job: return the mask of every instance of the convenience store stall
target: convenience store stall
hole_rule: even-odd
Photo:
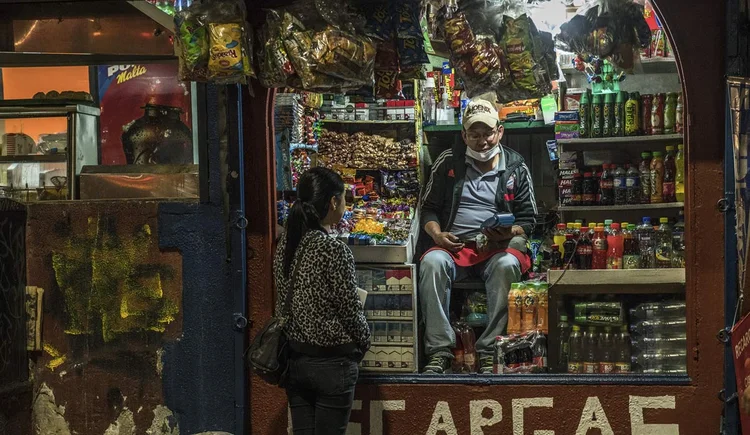
[[[724,39],[724,9],[710,2],[652,1],[652,5],[671,44],[674,60],[643,61],[643,69],[624,79],[621,90],[644,93],[683,92],[684,128],[683,135],[600,139],[568,139],[558,141],[559,151],[596,151],[616,149],[635,157],[624,157],[615,163],[638,162],[641,151],[660,151],[671,145],[684,144],[685,166],[685,199],[679,203],[607,205],[558,204],[557,180],[552,165],[541,160],[531,167],[538,190],[548,189],[543,201],[548,210],[562,215],[563,222],[585,219],[589,222],[618,221],[638,222],[643,216],[677,218],[684,208],[685,238],[684,267],[648,270],[550,271],[550,344],[559,340],[554,330],[563,305],[571,316],[574,300],[623,300],[627,310],[642,303],[676,300],[685,302],[684,333],[678,354],[683,364],[673,371],[640,369],[631,373],[605,374],[572,374],[553,369],[545,373],[488,375],[466,374],[427,376],[420,374],[419,315],[414,298],[415,282],[402,281],[395,269],[415,269],[409,256],[388,260],[380,253],[384,246],[360,246],[350,240],[355,254],[370,256],[358,265],[360,283],[373,283],[371,295],[385,299],[384,314],[373,306],[373,347],[412,349],[415,367],[382,364],[363,366],[351,418],[350,433],[505,433],[587,433],[592,428],[604,433],[704,434],[719,426],[723,403],[715,398],[723,386],[723,345],[714,336],[724,325],[724,270],[722,213],[714,206],[723,196],[722,94],[723,53],[715,49],[715,41]],[[279,95],[289,95],[255,86],[256,95],[264,95],[263,100],[245,110],[265,114],[266,123],[252,126],[266,131],[266,147],[251,149],[245,163],[265,172],[248,177],[268,187],[247,192],[247,203],[264,204],[271,212],[256,208],[250,221],[252,250],[265,254],[249,259],[251,286],[250,314],[254,325],[260,325],[270,316],[274,301],[270,264],[262,258],[274,252],[270,231],[277,220],[274,191],[287,189],[276,185],[279,154],[277,132]],[[284,394],[253,377],[250,384],[252,433],[283,433],[287,425]],[[423,182],[432,153],[427,149],[456,141],[458,127],[439,125],[422,127],[422,135],[416,137],[418,165],[414,167]],[[385,129],[368,109],[368,120],[354,118],[323,122],[325,128],[339,132],[359,132]],[[553,130],[532,125],[541,137],[519,146],[534,159],[533,147],[544,147],[546,140],[554,138]],[[389,298],[411,292],[412,316],[388,308]],[[412,343],[400,336],[376,325],[380,322],[410,323]],[[509,128],[503,142],[504,146],[516,140]],[[562,71],[570,83],[576,80],[575,71]],[[551,362],[557,351],[550,345],[547,356]],[[316,164],[311,152],[303,162]],[[387,128],[397,130],[402,127],[395,121]],[[316,110],[334,106],[323,102]],[[415,96],[417,113],[423,109]],[[283,150],[283,159],[292,150]]]

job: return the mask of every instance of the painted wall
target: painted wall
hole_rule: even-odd
[[[585,434],[597,424],[601,434],[674,434],[701,435],[718,430],[722,404],[716,398],[723,381],[723,347],[714,336],[723,326],[723,218],[714,205],[723,195],[724,53],[721,49],[725,36],[724,3],[707,0],[657,0],[656,5],[670,32],[682,69],[688,121],[686,136],[688,184],[686,203],[686,229],[691,248],[687,255],[688,340],[691,352],[687,367],[691,382],[688,386],[498,385],[493,386],[408,384],[358,385],[351,434],[453,434],[510,433],[517,435]],[[259,187],[247,192],[247,204],[258,204],[248,227],[250,249],[255,255],[249,259],[251,337],[271,315],[273,304],[272,279],[270,272],[273,208],[266,208],[267,192],[273,189],[273,170],[269,162],[272,156],[272,141],[267,135],[253,137],[246,148],[253,146],[245,158],[245,165],[257,169],[245,179]],[[286,433],[284,391],[266,386],[257,377],[250,381],[252,433],[265,435]],[[257,98],[246,106],[246,112],[267,114],[264,118],[248,121],[247,131],[262,131],[271,127],[272,95],[256,89]]]

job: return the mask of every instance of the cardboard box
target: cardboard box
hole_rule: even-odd
[[[400,343],[402,340],[401,322],[388,322],[388,331],[387,342],[392,343]]]

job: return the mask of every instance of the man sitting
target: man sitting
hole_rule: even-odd
[[[464,143],[444,152],[435,160],[421,205],[421,225],[435,244],[421,259],[419,278],[419,299],[421,314],[425,323],[425,349],[428,361],[424,373],[438,374],[449,373],[453,356],[451,348],[455,346],[456,338],[450,323],[450,291],[452,283],[472,275],[483,279],[487,291],[488,325],[476,342],[480,373],[492,373],[495,337],[504,333],[508,318],[508,295],[511,283],[518,282],[531,265],[526,248],[526,234],[531,234],[537,212],[532,180],[528,168],[519,154],[500,145],[504,130],[499,121],[498,113],[493,103],[485,100],[472,100],[464,111],[462,136]],[[498,213],[512,213],[515,217],[515,225],[509,227],[480,231],[482,222]]]

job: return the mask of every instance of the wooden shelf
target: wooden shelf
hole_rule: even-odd
[[[628,293],[641,293],[645,294],[652,293],[679,293],[684,291],[685,277],[685,268],[672,268],[668,269],[603,270],[548,270],[548,283],[554,284],[551,291],[558,294],[583,293],[607,293],[611,294]],[[595,287],[601,287],[598,291]]]
[[[649,143],[671,141],[683,141],[683,135],[679,134],[665,134],[663,135],[635,136],[613,137],[586,138],[570,139],[561,139],[557,140],[558,145],[583,145],[606,144],[618,144]]]
[[[67,161],[67,157],[65,153],[57,153],[59,154],[39,155],[22,155],[4,156],[0,156],[0,163],[63,163]]]
[[[670,203],[642,204],[622,205],[609,205],[587,206],[557,206],[558,211],[572,212],[579,211],[583,212],[590,211],[626,211],[649,210],[678,209],[684,208],[684,202],[672,202]]]

